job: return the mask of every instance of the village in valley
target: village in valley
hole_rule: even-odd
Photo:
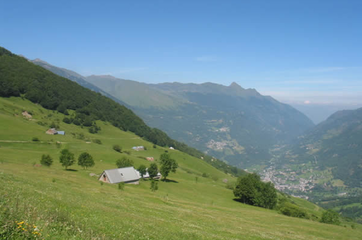
[[[277,169],[273,166],[270,166],[259,173],[263,181],[268,182],[272,182],[275,186],[275,188],[281,191],[289,193],[295,196],[307,199],[309,197],[304,194],[308,192],[316,185],[317,178],[315,174],[306,174],[310,177],[305,177],[305,178],[298,176],[297,172],[292,170],[291,168],[286,167],[282,169]],[[314,171],[312,170],[309,172],[311,173]]]

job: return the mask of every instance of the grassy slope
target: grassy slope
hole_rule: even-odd
[[[177,151],[168,150],[181,166],[176,174],[171,174],[169,178],[177,182],[159,183],[159,190],[154,193],[149,190],[150,182],[146,181],[138,185],[126,185],[124,191],[118,190],[116,185],[100,184],[95,177],[90,177],[89,173],[100,173],[105,169],[114,168],[115,160],[123,155],[112,150],[112,144],[120,144],[124,150],[130,150],[133,145],[145,145],[149,150],[142,152],[133,152],[130,156],[137,166],[149,163],[137,156],[153,156],[157,158],[165,149],[159,147],[155,150],[150,143],[144,141],[132,133],[127,133],[101,122],[96,123],[103,128],[99,134],[91,135],[85,129],[60,122],[60,129],[66,131],[67,136],[52,136],[44,134],[47,127],[37,125],[36,121],[50,122],[63,119],[63,115],[49,111],[20,98],[0,99],[0,186],[0,208],[9,208],[18,221],[26,220],[37,225],[43,232],[44,237],[54,239],[76,238],[135,239],[359,239],[362,233],[362,229],[360,225],[355,229],[329,225],[316,222],[283,216],[274,211],[249,206],[233,201],[233,193],[224,187],[223,179],[236,180],[200,160]],[[70,168],[78,171],[64,171],[58,161],[60,149],[56,147],[55,141],[62,142],[62,148],[68,148],[78,156],[83,151],[89,152],[96,161],[96,166],[86,171],[75,165]],[[33,167],[34,162],[38,163],[43,153],[50,154],[54,160],[53,167]],[[71,137],[71,132],[82,133],[88,138],[98,138],[104,144],[100,145]],[[321,212],[315,205],[302,200],[295,200],[310,212],[320,216]],[[22,110],[32,111],[35,120],[26,120],[21,115]],[[203,172],[219,178],[217,182],[200,176]],[[31,141],[32,137],[38,137],[41,141],[37,143]],[[194,181],[198,176],[198,183]]]

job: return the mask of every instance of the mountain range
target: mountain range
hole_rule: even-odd
[[[263,96],[254,89],[244,89],[236,83],[226,86],[212,83],[196,84],[167,83],[157,84],[147,84],[129,80],[120,79],[110,76],[94,76],[84,77],[72,71],[56,67],[38,59],[32,62],[93,91],[86,91],[73,84],[65,84],[69,87],[64,88],[61,80],[27,64],[25,59],[17,57],[4,49],[0,49],[0,54],[4,59],[1,66],[3,78],[0,79],[0,95],[5,97],[12,96],[22,96],[47,108],[64,112],[64,107],[75,111],[74,117],[84,124],[89,120],[93,121],[99,119],[110,121],[116,127],[134,132],[145,139],[163,146],[174,146],[197,157],[201,158],[225,172],[234,173],[236,168],[232,168],[215,158],[208,157],[206,153],[221,159],[230,164],[261,173],[273,180],[278,178],[281,180],[276,186],[282,185],[287,186],[296,182],[301,186],[298,190],[316,202],[331,202],[330,198],[357,199],[361,195],[362,163],[361,141],[362,137],[362,109],[336,112],[325,121],[315,126],[305,115],[288,105],[279,102],[269,96]],[[147,126],[129,110],[115,105],[101,95],[106,96],[131,109],[154,129]],[[31,70],[27,76],[17,75],[18,79],[13,79],[13,73],[20,67]],[[202,151],[202,153],[179,142],[184,142]],[[157,128],[161,129],[178,142],[171,139]],[[118,109],[109,115],[112,107]],[[353,204],[360,204],[352,200],[347,200]],[[67,101],[60,101],[64,96]],[[104,114],[105,108],[108,115]]]
[[[147,84],[129,80],[119,79],[112,76],[93,76],[84,77],[68,70],[50,66],[45,66],[43,61],[33,61],[34,63],[42,66],[59,75],[71,79],[81,79],[85,81],[122,102],[129,107],[150,126],[161,129],[173,138],[196,148],[206,153],[221,159],[232,165],[243,168],[248,168],[254,165],[266,164],[272,156],[269,151],[276,145],[284,145],[315,125],[305,115],[288,105],[279,102],[269,96],[263,96],[254,89],[244,89],[236,83],[226,86],[212,83],[196,84],[169,83],[155,84]],[[84,87],[88,85],[82,83]]]
[[[171,139],[162,131],[149,127],[130,110],[98,92],[91,91],[74,82],[59,76],[0,47],[0,185],[0,217],[1,234],[4,239],[36,239],[40,238],[79,239],[238,239],[242,236],[249,239],[264,239],[268,238],[299,239],[359,239],[362,226],[341,218],[343,226],[334,226],[318,222],[324,219],[325,210],[307,201],[278,193],[278,206],[274,209],[262,209],[236,201],[232,189],[236,180],[235,174],[229,166],[194,149]],[[110,184],[97,181],[104,170],[115,168],[116,159],[128,159],[131,165],[149,167],[154,164],[163,166],[161,159],[166,153],[177,162],[178,168],[169,175],[167,181],[143,180],[136,184]],[[93,165],[83,169],[79,164],[85,154]],[[45,131],[55,127],[67,134],[48,135]],[[135,151],[134,146],[144,146],[142,151]],[[123,146],[121,151],[115,151],[115,145]],[[48,158],[47,165],[42,161]],[[74,162],[78,158],[78,166]]]

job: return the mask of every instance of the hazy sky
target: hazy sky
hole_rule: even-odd
[[[152,0],[104,1],[1,1],[0,28],[0,45],[15,53],[23,55],[31,59],[40,58],[54,65],[70,69],[84,75],[99,74],[110,74],[117,77],[152,83],[171,81],[200,83],[208,81],[228,85],[234,81],[247,88],[255,88],[262,93],[271,95],[277,99],[289,103],[355,106],[362,104],[362,1],[305,0],[229,1],[166,0],[162,1]]]

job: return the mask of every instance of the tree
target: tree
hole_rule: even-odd
[[[61,152],[60,159],[59,157],[60,161],[60,162],[65,169],[66,169],[70,166],[74,164],[75,159],[74,158],[74,154],[72,153],[67,149],[63,149]]]
[[[163,153],[162,155],[161,153],[160,160],[161,166],[160,170],[162,177],[163,175],[163,180],[167,180],[166,179],[170,172],[171,172],[175,173],[178,166],[177,162],[173,159],[172,159],[168,153]]]
[[[326,211],[322,214],[322,217],[320,222],[330,224],[340,225],[340,222],[338,213],[330,209]]]
[[[143,178],[143,176],[147,173],[147,169],[145,165],[143,165],[143,164],[139,166],[138,171],[139,171],[142,178]]]
[[[152,179],[157,176],[158,172],[158,167],[156,163],[151,163],[150,167],[148,168],[148,172],[151,179]]]
[[[93,167],[95,164],[93,158],[89,153],[85,152],[83,152],[78,158],[78,165],[82,166],[85,169],[89,167]]]
[[[117,160],[116,163],[117,167],[120,168],[129,167],[133,166],[133,161],[124,156],[125,157],[121,157],[123,158]]]
[[[122,147],[118,145],[113,145],[113,150],[114,150],[121,153],[122,151]]]
[[[254,174],[248,174],[244,176],[239,177],[236,185],[234,191],[234,196],[240,199],[241,202],[251,205],[267,208],[271,209],[275,207],[277,203],[277,194],[273,184],[271,183],[266,183],[262,182],[257,174],[253,173]]]
[[[52,165],[53,161],[51,157],[49,156],[51,155],[42,155],[41,161],[40,161],[42,165],[49,167]]]

